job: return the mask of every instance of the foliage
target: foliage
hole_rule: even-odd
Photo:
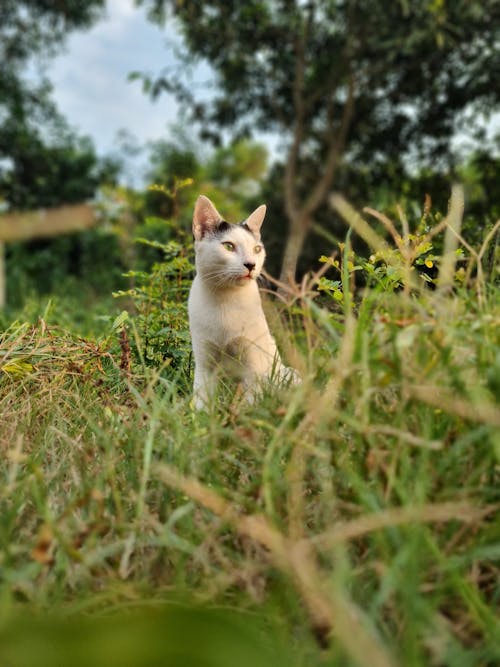
[[[51,3],[39,0],[6,1],[0,6],[0,59],[2,63],[0,74],[0,203],[2,209],[27,210],[56,206],[66,203],[78,203],[93,198],[98,188],[116,182],[119,167],[112,159],[99,159],[90,140],[79,136],[70,128],[51,100],[51,87],[43,73],[43,65],[61,46],[70,31],[89,27],[100,16],[104,1]],[[22,308],[24,303],[41,294],[56,292],[63,297],[73,288],[88,295],[92,289],[102,294],[120,286],[121,259],[117,240],[99,230],[93,230],[84,233],[47,240],[34,240],[27,243],[8,244],[6,256],[9,307]],[[75,284],[75,278],[83,278],[84,286]],[[109,271],[110,264],[117,268]]]
[[[34,239],[30,241],[9,243],[6,248],[7,305],[11,312],[22,310],[26,303],[49,295],[64,300],[69,297],[88,299],[93,295],[94,299],[106,300],[113,290],[125,288],[129,284],[123,274],[136,262],[133,251],[134,205],[137,209],[137,197],[127,190],[103,187],[93,203],[98,223],[90,230],[44,239]]]
[[[83,339],[42,320],[33,325],[14,323],[0,337],[0,451],[0,598],[3,602],[0,635],[15,656],[28,644],[17,620],[20,609],[62,608],[77,635],[78,612],[109,617],[139,604],[157,608],[180,591],[210,603],[274,620],[297,665],[485,665],[498,663],[499,527],[498,325],[500,301],[487,265],[478,271],[484,254],[466,255],[467,284],[452,289],[441,279],[432,292],[413,280],[399,288],[377,273],[369,286],[358,291],[352,279],[349,235],[340,255],[341,303],[317,294],[317,275],[290,294],[295,360],[304,382],[287,390],[270,390],[253,406],[233,400],[213,406],[211,413],[193,413],[183,372],[164,376],[164,363],[186,344],[176,328],[165,331],[170,349],[130,361],[130,342],[145,351],[153,315],[183,326],[180,295],[187,264],[174,240],[160,246],[167,262],[136,288],[137,315],[118,316],[96,340]],[[383,256],[387,267],[408,262],[404,244]],[[455,190],[447,223],[453,225],[458,202]],[[100,640],[108,647],[116,635],[104,633]],[[350,213],[337,199],[335,204],[349,220]],[[185,368],[188,361],[182,354],[174,360]],[[35,620],[35,638],[43,622]]]
[[[172,199],[165,196],[161,189],[150,189],[145,202],[145,212],[166,218],[173,216],[189,216],[180,219],[187,229],[191,226],[190,214],[197,196],[202,193],[210,197],[230,219],[241,220],[248,212],[248,200],[253,198],[260,190],[260,185],[266,175],[268,155],[267,150],[262,144],[246,140],[238,141],[210,152],[200,150],[199,143],[185,137],[181,131],[176,141],[160,141],[153,144],[151,156],[152,168],[148,176],[150,182],[161,185],[169,190],[176,189],[176,197]],[[193,189],[188,188],[177,192],[177,183],[188,179],[197,187]]]
[[[97,295],[105,296],[115,289],[125,286],[123,273],[127,268],[117,236],[101,227],[88,231],[70,235],[65,235],[48,240],[34,240],[30,242],[9,244],[7,248],[7,272],[8,298],[10,306],[21,308],[30,295],[46,295],[55,294],[62,296],[72,293],[93,292]]]
[[[70,131],[50,99],[50,85],[44,76],[40,76],[41,64],[54,54],[63,42],[69,31],[88,27],[97,19],[104,4],[103,0],[95,0],[85,3],[48,3],[43,0],[4,0],[0,9],[0,60],[2,64],[0,77],[0,197],[5,198],[13,207],[26,209],[82,199],[92,194],[95,188],[95,178],[99,180],[96,155],[89,142],[77,139]],[[25,72],[35,59],[37,65],[30,79]],[[109,165],[105,165],[103,170],[109,172]]]
[[[291,131],[297,122],[297,92],[303,107],[306,134],[302,138],[319,146],[325,141],[320,124],[328,123],[325,113],[331,104],[332,117],[345,100],[349,78],[354,75],[356,103],[352,148],[364,159],[374,153],[393,154],[413,135],[429,137],[419,150],[436,155],[435,150],[447,149],[455,113],[463,110],[466,102],[482,105],[494,104],[497,93],[487,84],[500,54],[495,30],[498,13],[497,2],[422,3],[418,2],[394,3],[388,8],[386,3],[360,2],[353,3],[318,1],[308,3],[247,1],[240,3],[206,2],[201,9],[195,1],[178,3],[167,0],[141,0],[150,9],[153,21],[164,22],[167,13],[172,13],[181,24],[186,47],[192,59],[204,59],[212,65],[217,77],[218,90],[210,102],[190,107],[195,119],[214,126],[249,132],[255,128],[277,131]],[[164,90],[179,89],[185,102],[195,101],[179,80],[160,78],[151,83],[151,93],[156,96]],[[295,90],[297,68],[302,68],[301,90]],[[483,52],[475,46],[488,42],[489,48]],[[418,112],[411,114],[405,105],[415,105]],[[364,132],[355,131],[362,125]]]
[[[113,296],[128,299],[134,309],[132,348],[135,354],[135,361],[161,368],[170,380],[175,381],[179,387],[190,385],[190,362],[191,350],[187,319],[187,299],[194,268],[191,259],[193,248],[192,240],[175,217],[168,220],[150,216],[136,231],[139,235],[135,240],[142,248],[151,249],[162,257],[146,270],[131,270],[125,275],[134,283],[130,289],[118,291]],[[169,201],[172,211],[178,211],[180,194],[193,183],[190,179],[180,180],[175,179],[172,191],[164,186],[155,185],[150,188]],[[130,321],[125,311],[123,335],[128,342],[128,327]],[[155,236],[165,241],[152,240]]]
[[[29,58],[40,53],[53,52],[64,40],[69,30],[89,27],[100,15],[103,4],[102,0],[91,0],[84,5],[77,2],[68,2],[64,5],[47,3],[43,0],[4,0],[1,7],[0,22],[2,33],[2,61],[9,65],[10,71],[15,70],[24,65]],[[3,70],[2,75],[7,78],[7,72]]]
[[[290,667],[297,663],[282,643],[254,617],[247,614],[237,614],[233,611],[209,610],[199,606],[178,603],[155,608],[132,608],[109,617],[88,618],[84,613],[66,618],[54,614],[42,620],[22,616],[0,626],[0,661],[12,667],[46,667],[71,664],[75,667],[119,667],[148,667],[163,665],[171,667],[252,667],[256,665],[263,667]]]
[[[247,214],[267,165],[267,152],[261,145],[245,141],[208,153],[203,161],[190,147],[186,140],[179,139],[177,143],[159,142],[152,147],[152,167],[150,176],[156,184],[143,193],[109,185],[112,170],[105,171],[102,162],[99,168],[90,147],[86,154],[61,148],[57,157],[41,146],[39,159],[23,165],[24,178],[15,178],[12,171],[3,183],[7,194],[7,179],[13,186],[8,195],[12,203],[19,196],[26,206],[48,206],[63,201],[80,201],[91,196],[99,184],[99,191],[94,203],[100,215],[100,222],[94,229],[73,235],[8,245],[7,250],[7,273],[9,306],[13,308],[21,308],[28,295],[59,293],[73,289],[93,290],[100,298],[113,291],[126,289],[134,279],[138,281],[152,270],[153,265],[162,262],[164,254],[162,243],[171,255],[170,241],[180,239],[188,246],[191,224],[191,212],[198,193],[203,192],[212,198],[231,220],[241,220]],[[135,244],[136,237],[142,238],[146,242]],[[165,218],[174,222],[165,225]],[[36,172],[32,182],[29,175]]]
[[[201,4],[193,0],[140,0],[159,24],[173,15],[181,26],[186,52],[181,72],[189,72],[190,63],[204,61],[213,68],[215,85],[201,100],[193,91],[193,85],[181,75],[143,76],[145,88],[154,98],[164,91],[176,94],[187,111],[189,121],[200,124],[203,136],[219,142],[224,133],[243,137],[262,130],[278,134],[286,151],[280,188],[289,231],[281,271],[282,281],[295,275],[298,256],[344,160],[359,169],[369,164],[371,168],[396,159],[397,165],[437,165],[448,168],[452,161],[451,139],[458,130],[476,134],[484,145],[483,115],[498,105],[498,87],[493,85],[493,73],[500,68],[500,44],[497,30],[500,8],[496,0],[485,2],[463,0],[454,3],[410,1],[402,2],[313,0],[309,2],[247,0],[238,3],[215,0]]]
[[[168,376],[182,386],[183,382],[188,386],[190,379],[189,363],[191,352],[190,340],[187,324],[187,298],[194,267],[189,258],[192,245],[177,240],[161,243],[139,238],[139,242],[161,251],[164,261],[154,263],[151,272],[131,271],[126,275],[134,280],[135,286],[128,290],[116,291],[115,297],[128,297],[132,302],[136,311],[134,319],[134,348],[137,358],[145,364],[163,368],[168,371]]]
[[[16,136],[10,138],[9,165],[0,170],[0,196],[13,210],[29,210],[46,207],[52,207],[65,203],[79,203],[94,196],[99,186],[117,182],[118,165],[111,160],[98,158],[90,140],[79,138],[66,127],[64,121],[60,119],[58,125],[60,130],[56,139],[48,143],[38,131],[29,132],[20,127],[16,128]]]
[[[353,282],[355,272],[362,272],[363,283],[382,290],[392,292],[409,284],[418,290],[418,285],[414,283],[415,275],[432,285],[436,285],[439,268],[442,257],[437,253],[433,242],[437,230],[442,228],[442,217],[437,215],[434,221],[434,226],[429,226],[429,210],[421,219],[415,231],[410,234],[408,221],[403,217],[404,222],[402,235],[398,232],[393,222],[386,217],[370,209],[365,209],[373,214],[391,230],[394,242],[393,246],[383,243],[366,259],[355,254],[350,244],[339,243],[340,258],[321,256],[319,262],[332,267],[342,277],[343,270],[347,272],[348,282]],[[342,280],[332,281],[322,276],[318,282],[318,290],[330,293],[336,301],[344,301],[344,294]],[[466,276],[466,272],[463,266],[458,266],[453,278],[457,284],[462,284]],[[464,258],[463,248],[457,248],[454,252],[456,263]],[[399,214],[404,216],[400,208]]]
[[[399,219],[403,210],[409,219],[411,228],[415,231],[424,220],[429,226],[440,221],[442,213],[448,206],[450,188],[457,180],[463,184],[465,192],[465,206],[462,234],[465,241],[472,247],[479,247],[483,238],[500,217],[498,182],[499,158],[484,152],[478,151],[456,166],[456,175],[449,174],[439,169],[438,165],[423,168],[412,174],[407,174],[404,166],[396,158],[380,164],[368,164],[359,168],[353,165],[345,165],[338,175],[335,190],[348,194],[350,199],[360,210],[369,205],[371,211],[375,209],[387,217]],[[271,274],[278,275],[282,258],[283,239],[287,233],[286,217],[280,183],[283,177],[283,169],[278,165],[274,165],[262,186],[261,199],[269,205],[265,230],[267,255],[266,264]],[[309,271],[317,269],[317,258],[324,252],[325,240],[333,250],[344,239],[345,227],[340,216],[328,207],[323,207],[317,214],[309,236],[306,240],[298,266],[298,274],[301,278]],[[442,252],[442,236],[436,236],[433,240],[433,253],[437,256]],[[367,255],[367,247],[354,237],[353,244],[357,254]],[[385,227],[374,217],[370,223],[385,234]],[[491,262],[494,257],[494,243],[488,250]]]

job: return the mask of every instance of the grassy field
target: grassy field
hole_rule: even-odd
[[[500,518],[500,349],[500,294],[478,256],[466,255],[463,265],[468,273],[457,288],[453,237],[447,233],[436,290],[413,284],[420,239],[395,247],[399,258],[382,261],[383,247],[358,272],[382,269],[366,289],[353,289],[356,267],[347,243],[338,259],[339,281],[305,280],[284,306],[268,298],[267,310],[285,357],[300,370],[304,381],[297,387],[267,390],[253,406],[223,395],[210,413],[196,413],[191,406],[189,356],[160,364],[148,363],[144,333],[133,316],[119,318],[97,337],[81,337],[42,318],[34,324],[16,321],[0,337],[0,665],[104,664],[137,665],[317,665],[378,667],[384,665],[495,665],[500,661]]]

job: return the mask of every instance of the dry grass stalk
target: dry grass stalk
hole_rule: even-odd
[[[429,504],[418,507],[409,506],[382,510],[374,514],[365,515],[338,525],[332,529],[310,539],[318,549],[328,549],[378,530],[411,523],[447,522],[453,520],[461,521],[466,523],[479,521],[499,508],[495,506],[478,507],[466,502],[447,502],[436,504]]]
[[[383,238],[377,234],[353,207],[340,194],[336,193],[331,195],[329,200],[330,204],[341,216],[372,249],[376,251],[383,250],[387,245]]]
[[[392,237],[397,247],[401,250],[404,248],[403,240],[392,221],[384,214],[376,210],[369,207],[364,207],[362,211],[374,217],[382,223],[386,228]]]
[[[420,447],[432,450],[441,450],[443,447],[443,442],[440,440],[431,440],[416,435],[410,432],[388,425],[379,424],[367,425],[359,425],[350,421],[350,426],[365,434],[384,435],[397,438],[402,441],[413,446]]]
[[[500,220],[498,220],[487,235],[478,253],[475,251],[458,232],[451,227],[449,227],[450,231],[455,235],[460,242],[467,250],[470,254],[471,260],[468,265],[465,281],[466,284],[469,284],[472,272],[475,265],[477,266],[476,287],[476,291],[480,307],[483,308],[485,304],[484,294],[485,290],[485,284],[484,271],[482,263],[482,258],[490,242],[500,227]]]
[[[442,292],[450,289],[453,283],[456,261],[456,252],[458,245],[458,240],[457,236],[460,232],[462,222],[464,206],[464,192],[462,186],[455,184],[452,188],[449,211],[446,217],[446,231],[444,241],[444,245],[437,282],[438,292]]]
[[[478,254],[478,261],[481,261],[488,246],[491,241],[500,228],[500,219],[496,221],[496,222],[492,229],[488,233],[485,238],[481,246],[480,250]]]
[[[239,512],[234,505],[196,479],[180,475],[174,468],[165,464],[159,464],[155,466],[154,472],[159,479],[170,487],[180,491],[234,527],[241,533],[266,547],[272,554],[274,559],[279,567],[285,568],[288,561],[288,546],[283,535],[270,524],[263,515],[244,515]]]
[[[454,397],[444,388],[431,385],[431,386],[410,385],[405,387],[405,392],[408,397],[413,398],[436,408],[470,421],[475,422],[482,422],[496,427],[500,427],[500,414],[497,408],[493,405],[484,401],[480,403],[475,403]]]

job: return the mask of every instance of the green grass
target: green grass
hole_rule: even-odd
[[[267,392],[254,406],[222,398],[210,414],[193,412],[184,379],[137,361],[128,367],[123,339],[111,326],[97,340],[81,338],[46,322],[12,325],[0,338],[0,657],[14,665],[43,664],[44,642],[28,657],[22,646],[45,633],[38,616],[53,610],[67,619],[52,621],[62,638],[90,621],[89,637],[97,634],[101,618],[129,619],[134,609],[175,609],[179,602],[225,609],[220,642],[240,632],[224,625],[233,616],[253,628],[252,646],[278,651],[283,664],[348,666],[409,665],[494,665],[500,660],[498,609],[500,605],[500,479],[499,292],[485,278],[479,303],[475,289],[398,291],[366,289],[339,308],[318,301],[307,287],[286,312],[272,311],[270,319],[282,318],[280,345],[305,378],[300,386]],[[217,646],[183,664],[226,665]],[[115,631],[103,619],[102,631],[114,652]],[[147,665],[145,654],[122,664]],[[18,624],[28,614],[36,616],[30,623]],[[127,336],[135,339],[132,319]],[[144,645],[152,640],[145,629]]]

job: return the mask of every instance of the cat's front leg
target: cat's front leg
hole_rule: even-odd
[[[193,390],[193,399],[195,410],[208,410],[213,400],[215,393],[217,380],[216,371],[213,369],[200,368],[195,366]]]

